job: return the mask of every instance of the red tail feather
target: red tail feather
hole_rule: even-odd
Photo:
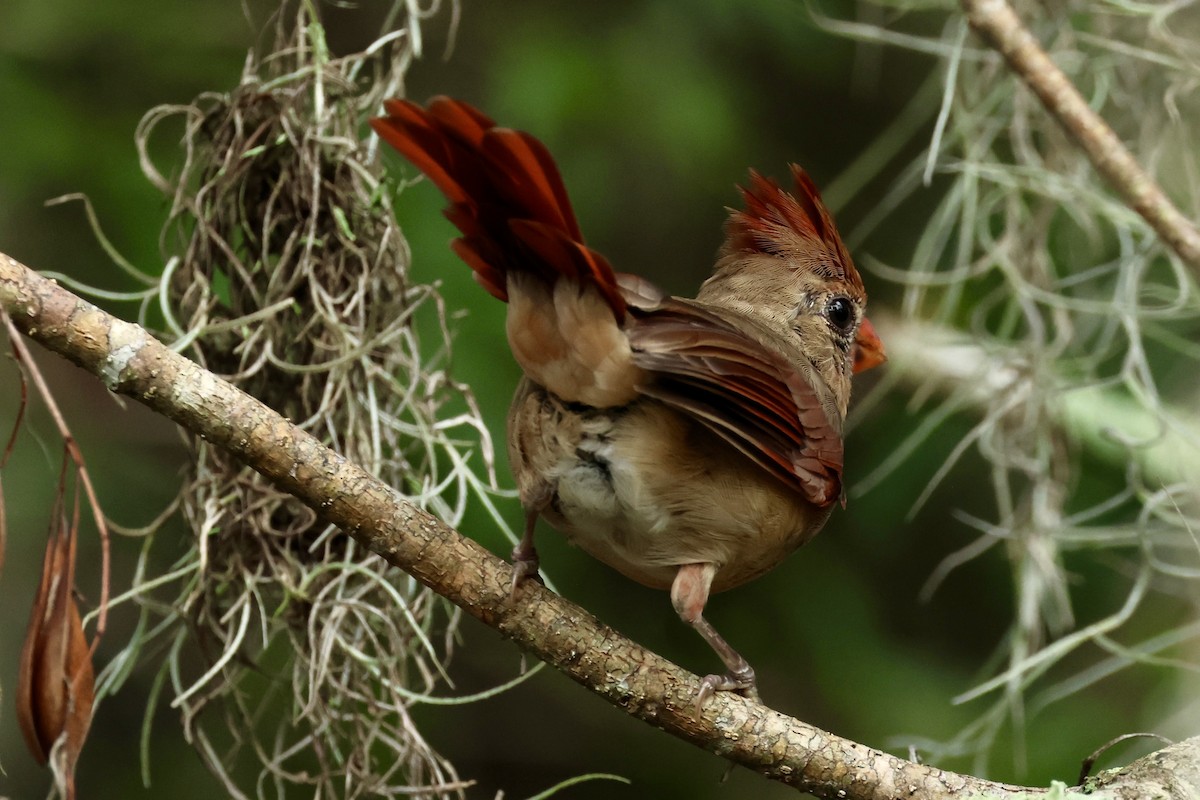
[[[371,120],[372,129],[429,177],[450,202],[445,214],[463,235],[454,244],[454,251],[472,268],[478,282],[496,297],[507,301],[507,273],[518,270],[535,273],[552,284],[560,274],[599,289],[620,322],[626,313],[613,270],[605,258],[585,245],[556,165],[543,143],[527,133],[496,127],[494,121],[467,103],[437,96],[424,108],[405,99],[385,102],[387,116]]]

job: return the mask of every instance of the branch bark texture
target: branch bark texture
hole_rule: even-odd
[[[1093,111],[1079,91],[1053,61],[1021,21],[1007,0],[960,0],[969,23],[992,47],[1002,54],[1014,72],[1039,98],[1045,107],[1084,151],[1102,177],[1141,215],[1171,249],[1200,277],[1200,230],[1178,209],[1099,115]]]
[[[0,253],[0,305],[22,332],[103,380],[109,389],[132,397],[217,446],[226,449],[376,553],[630,715],[765,776],[827,799],[872,800],[982,796],[1010,798],[1039,796],[1046,790],[1004,785],[917,764],[831,734],[736,695],[720,693],[696,717],[693,706],[700,679],[612,630],[581,608],[529,581],[515,599],[509,598],[510,567],[475,543],[406,501],[400,494],[332,451],[253,398],[164,346],[140,327],[115,318]],[[1200,798],[1200,740],[1200,736],[1178,745],[1174,757],[1192,766],[1170,798]]]

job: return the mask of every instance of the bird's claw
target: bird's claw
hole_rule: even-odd
[[[510,588],[510,598],[515,598],[520,584],[527,579],[532,579],[545,585],[539,573],[539,560],[535,552],[531,554],[524,551],[518,546],[513,552],[512,556],[513,562],[513,570]]]
[[[694,707],[696,716],[699,717],[703,706],[712,695],[719,691],[736,691],[752,701],[758,701],[759,697],[757,690],[754,670],[747,665],[744,669],[729,672],[723,675],[711,674],[706,676],[701,680],[701,684]]]

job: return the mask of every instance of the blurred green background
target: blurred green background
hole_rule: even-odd
[[[837,37],[814,24],[813,14],[847,20],[873,13],[845,0],[760,2],[615,0],[603,3],[465,0],[448,59],[449,14],[426,24],[425,56],[409,72],[410,97],[452,93],[543,139],[558,159],[588,240],[620,269],[642,273],[674,293],[691,293],[710,268],[725,215],[749,166],[781,178],[794,160],[826,187],[889,125],[907,111],[911,133],[859,191],[832,196],[843,232],[852,232],[894,175],[926,146],[938,100],[919,91],[939,64],[932,58]],[[950,700],[991,673],[987,664],[1014,613],[1010,571],[999,548],[954,573],[929,604],[917,601],[919,589],[942,558],[976,536],[950,508],[987,518],[993,501],[982,465],[968,456],[913,519],[905,520],[913,501],[973,421],[952,416],[899,472],[834,516],[818,539],[765,578],[711,601],[709,618],[758,670],[762,695],[774,707],[845,737],[905,754],[907,743],[950,738],[985,708]],[[144,270],[157,271],[164,199],[140,176],[132,131],[147,108],[233,87],[265,16],[265,4],[217,0],[189,3],[4,0],[0,19],[0,250],[36,268],[60,271],[98,286],[127,289],[89,230],[80,204],[44,207],[45,200],[67,192],[86,192],[114,246]],[[420,710],[427,738],[477,784],[472,797],[526,797],[572,775],[601,771],[627,776],[632,786],[601,782],[570,788],[563,797],[785,797],[793,792],[738,769],[723,784],[724,763],[625,716],[548,670],[513,691],[477,705]],[[105,509],[124,525],[146,524],[175,493],[183,451],[175,429],[133,404],[114,401],[95,381],[54,357],[40,358],[90,463]],[[36,578],[58,457],[58,440],[37,409],[4,477],[11,531],[0,590],[0,796],[41,797],[49,781],[24,751],[13,713],[17,657]],[[1120,674],[1027,718],[1024,769],[1012,737],[1002,737],[985,763],[988,776],[1012,782],[1074,781],[1081,759],[1109,738],[1138,728],[1156,728],[1176,703],[1175,673],[1143,666]],[[500,335],[504,309],[479,289],[445,245],[452,234],[435,189],[422,184],[397,201],[419,280],[441,280],[451,308],[461,310],[453,374],[473,385],[499,444],[516,370]],[[85,797],[202,797],[223,795],[184,741],[174,712],[159,708],[151,744],[152,787],[142,788],[137,743],[151,667],[100,708],[79,769]],[[673,614],[667,596],[632,584],[545,532],[540,540],[544,565],[563,593],[638,641],[699,673],[717,668],[713,654]],[[846,455],[849,484],[881,461],[920,419],[895,392],[853,424]],[[521,667],[517,650],[469,619],[451,672],[462,694],[504,681]],[[934,186],[855,243],[856,252],[903,263],[939,189]],[[1110,612],[1122,597],[1105,566],[1081,557],[1068,565],[1097,611],[1077,607],[1083,620]],[[372,15],[337,9],[328,14],[333,48],[362,47],[372,38]],[[17,401],[14,367],[0,362],[0,427],[6,431]],[[479,513],[464,528],[501,555],[509,548]],[[906,28],[938,31],[947,17],[937,9],[905,16]],[[116,586],[131,567],[138,544],[116,540]],[[872,309],[888,309],[896,292],[867,274]],[[99,658],[112,653],[131,621],[118,613]],[[1091,476],[1097,498],[1124,483],[1116,471]],[[1102,764],[1117,763],[1150,746],[1135,743],[1113,751]],[[980,765],[964,756],[938,765],[970,770]],[[169,137],[158,137],[158,155],[171,158]],[[109,302],[106,307],[129,319],[136,310]],[[503,507],[516,526],[520,512],[514,500]],[[97,586],[84,580],[82,590],[93,601]],[[390,169],[410,169],[389,155]]]

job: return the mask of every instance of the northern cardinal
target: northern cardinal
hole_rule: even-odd
[[[819,531],[842,494],[843,426],[853,373],[884,361],[882,345],[864,314],[866,296],[861,279],[810,177],[793,164],[794,195],[751,170],[744,210],[731,210],[714,271],[694,300],[668,296],[640,277],[614,272],[604,257],[585,244],[554,161],[541,141],[526,133],[505,129],[465,102],[438,96],[425,107],[400,99],[385,103],[386,116],[370,121],[374,130],[430,178],[450,201],[445,214],[463,235],[451,244],[487,292],[508,303],[507,338],[524,375],[509,411],[508,449],[526,516],[523,539],[515,549],[512,592],[539,568],[533,537],[539,515],[581,548],[635,581],[669,591],[675,611],[711,645],[729,672],[703,678],[696,710],[716,691],[735,690],[756,697],[754,671],[702,616],[710,593],[735,587],[766,572]]]

